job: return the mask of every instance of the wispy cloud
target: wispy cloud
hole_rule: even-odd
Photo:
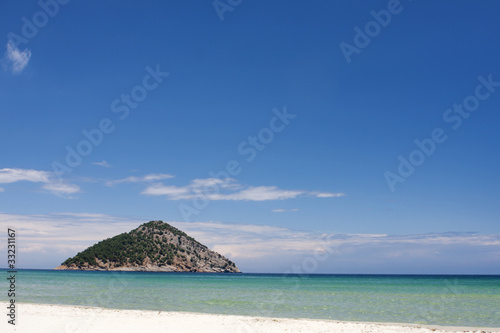
[[[85,223],[89,222],[96,223],[111,223],[109,224],[121,223],[126,220],[125,218],[106,214],[98,213],[86,213],[64,212],[57,212],[55,213],[51,213],[50,216],[56,216],[56,219],[62,219],[75,222],[76,223]]]
[[[41,187],[55,194],[60,195],[67,195],[76,193],[80,192],[80,190],[79,186],[72,184],[67,184],[60,182],[49,182]]]
[[[233,179],[226,181],[215,178],[207,178],[205,179],[195,179],[189,184],[185,186],[164,185],[163,183],[155,183],[150,185],[140,193],[146,195],[165,196],[170,200],[177,200],[190,199],[198,197],[204,197],[210,200],[258,201],[263,201],[293,199],[302,196],[309,196],[321,198],[345,196],[341,193],[335,193],[311,191],[299,190],[289,190],[281,189],[275,186],[243,186]]]
[[[0,183],[12,183],[21,181],[38,182],[45,182],[43,183],[49,182],[50,172],[34,170],[32,169],[20,169],[4,168],[0,170]]]
[[[141,176],[131,176],[126,178],[114,180],[106,181],[105,185],[108,186],[112,186],[123,183],[150,183],[150,182],[173,178],[174,176],[170,174],[147,174],[149,175]]]
[[[300,210],[297,208],[293,208],[295,209],[274,209],[270,211],[273,212],[278,213],[289,212],[295,212]]]
[[[208,197],[212,200],[238,200],[257,201],[280,200],[289,199],[293,199],[299,196],[308,193],[304,191],[292,190],[286,190],[280,189],[275,186],[259,186],[255,187],[249,187],[245,189],[232,194],[220,195],[216,194]]]
[[[147,187],[141,194],[157,196],[165,196],[170,199],[173,200],[188,199],[193,197],[191,193],[189,188],[185,187],[169,186],[164,185],[160,183],[158,183]]]
[[[170,200],[176,200],[189,199],[200,196],[208,196],[210,199],[221,194],[214,193],[214,189],[220,190],[235,189],[241,188],[234,179],[229,179],[227,182],[216,178],[208,178],[206,179],[193,179],[189,185],[185,186],[164,185],[163,183],[155,183],[149,186],[141,192],[142,195],[165,196]]]
[[[5,168],[0,169],[0,184],[9,184],[24,181],[36,183],[44,183],[41,188],[59,196],[63,196],[80,192],[80,189],[77,185],[60,182],[52,172],[29,169]]]
[[[51,268],[58,266],[64,260],[100,240],[111,237],[120,233],[132,230],[144,221],[137,219],[102,214],[84,213],[62,213],[26,215],[18,214],[6,214],[0,212],[0,228],[8,227],[16,229],[16,234],[24,240],[19,245],[19,253],[30,253],[24,260],[24,267]],[[0,243],[0,249],[6,245]]]
[[[224,223],[215,221],[197,222],[188,222],[166,221],[172,225],[184,231],[205,245],[235,261],[243,271],[252,271],[285,272],[292,266],[300,265],[306,257],[312,258],[318,254],[328,254],[323,261],[319,261],[317,272],[380,272],[399,272],[430,273],[434,272],[469,273],[476,268],[483,267],[475,272],[496,274],[500,273],[500,234],[487,235],[483,234],[456,232],[403,235],[371,234],[343,234],[311,232],[267,225]],[[0,213],[0,226],[16,228],[17,233],[24,238],[21,253],[33,253],[24,259],[23,264],[27,267],[49,268],[57,266],[64,260],[100,240],[134,229],[148,220],[143,218],[130,218],[97,213],[77,212],[64,212],[40,215],[20,215]],[[0,244],[0,252],[4,246]]]
[[[111,165],[106,161],[104,160],[100,162],[92,162],[93,166],[94,165],[105,167],[111,167]]]
[[[311,192],[310,194],[319,198],[326,198],[337,197],[341,197],[345,196],[345,193],[339,193],[321,192]]]
[[[267,226],[230,224],[215,222],[171,222],[177,227],[224,255],[239,263],[240,268],[252,267],[252,271],[265,271],[282,272],[299,263],[308,256],[313,257],[318,253],[329,253],[328,259],[323,262],[318,262],[318,272],[405,273],[430,273],[434,272],[465,273],[475,272],[480,273],[500,273],[500,234],[487,235],[468,232],[457,232],[402,235],[372,234],[344,234],[322,233]]]
[[[27,65],[31,57],[31,51],[27,49],[20,51],[13,41],[9,40],[6,46],[7,50],[4,57],[4,62],[7,66],[14,74],[18,74],[22,72]]]
[[[4,188],[1,188],[0,186],[0,192],[4,192]]]
[[[317,272],[401,272],[432,273],[448,267],[450,273],[500,273],[500,234],[483,234],[456,232],[403,235],[371,234],[341,234],[294,230],[288,228],[264,225],[225,223],[215,221],[197,222],[188,222],[166,221],[172,225],[184,231],[202,243],[233,260],[245,271],[257,271],[284,272],[292,266],[301,264],[305,258],[328,253],[327,259],[318,263]],[[13,227],[23,239],[21,253],[33,253],[23,261],[25,267],[50,268],[58,265],[70,256],[103,239],[134,229],[148,220],[144,218],[130,218],[97,213],[77,212],[63,212],[40,215],[21,215],[0,213],[0,227]],[[0,244],[0,252],[4,246]],[[39,262],[45,262],[43,267]]]

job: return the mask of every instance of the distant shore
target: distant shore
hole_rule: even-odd
[[[30,333],[34,332],[45,333],[55,333],[82,332],[97,333],[168,332],[181,333],[185,332],[228,333],[267,333],[290,332],[307,332],[322,333],[333,332],[412,333],[476,332],[500,332],[500,328],[448,327],[428,325],[385,323],[367,323],[324,320],[273,318],[178,312],[130,310],[121,310],[76,306],[21,303],[16,303],[18,315],[15,326],[8,324],[5,318],[0,325],[2,332]],[[0,308],[6,309],[8,303],[0,301]]]

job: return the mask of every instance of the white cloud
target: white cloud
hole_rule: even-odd
[[[69,219],[76,220],[80,223],[85,222],[112,223],[123,220],[123,218],[101,213],[84,213],[62,212],[55,213],[51,213],[51,215],[57,216],[57,219]]]
[[[168,174],[149,174],[143,177],[144,181],[155,181],[172,178],[175,176]]]
[[[0,186],[0,192],[4,192],[4,188],[1,188]]]
[[[500,274],[500,234],[488,235],[480,235],[472,233],[440,233],[409,235],[363,234],[325,234],[266,226],[229,224],[213,222],[171,222],[172,224],[191,235],[214,250],[230,258],[237,263],[242,271],[265,272],[287,272],[293,267],[299,267],[304,263],[317,265],[313,273],[355,273],[459,273]]]
[[[104,160],[100,162],[94,162],[91,164],[104,167],[111,167],[111,165],[106,161]]]
[[[221,180],[223,179],[213,178],[206,178],[204,179],[196,179],[192,180],[190,185],[189,186],[194,189],[201,189],[204,187],[208,187],[217,186],[223,188],[239,187],[236,183],[234,179],[229,179],[226,181]]]
[[[285,212],[295,212],[300,210],[297,208],[293,208],[295,209],[274,209],[270,211],[273,212],[280,213]]]
[[[220,240],[224,239],[227,235],[236,233],[241,235],[242,233],[253,234],[279,235],[284,236],[289,235],[291,232],[295,234],[299,232],[287,228],[274,226],[264,225],[242,224],[233,224],[214,221],[210,221],[206,222],[171,222],[180,228],[194,232],[199,232],[203,233],[203,237],[213,231],[213,236],[217,237]]]
[[[184,199],[188,199],[193,197],[188,188],[183,188],[175,186],[168,186],[158,183],[150,186],[140,193],[142,194],[149,195],[157,195],[155,196],[161,195],[167,196],[167,198],[174,200]]]
[[[0,183],[12,183],[20,181],[39,182],[49,182],[50,174],[49,172],[29,169],[18,169],[4,168],[0,170]]]
[[[223,180],[215,178],[208,178],[204,179],[194,179],[188,185],[184,186],[165,185],[162,183],[155,183],[150,185],[141,192],[143,195],[165,196],[170,200],[178,200],[191,199],[199,197],[203,197],[209,200],[259,201],[263,201],[293,199],[302,196],[310,196],[322,198],[329,197],[339,197],[345,195],[342,193],[325,193],[313,191],[295,190],[287,190],[281,189],[275,186],[251,186],[245,187],[233,179]]]
[[[5,184],[26,181],[36,183],[44,183],[42,188],[56,195],[60,196],[77,193],[81,190],[77,185],[64,183],[57,180],[53,173],[49,172],[30,169],[22,169],[4,168],[0,170],[0,183]]]
[[[6,214],[0,212],[0,229],[11,228],[16,230],[16,235],[23,241],[19,243],[21,253],[31,253],[23,258],[24,267],[44,268],[38,264],[42,262],[49,263],[45,268],[52,268],[57,266],[64,260],[98,241],[132,230],[145,221],[103,214],[81,213],[63,213],[26,215],[16,214]],[[6,245],[0,243],[0,250]]]
[[[57,195],[67,195],[76,193],[80,192],[80,190],[79,186],[72,184],[67,184],[60,182],[55,181],[57,182],[51,182],[44,185],[41,187]]]
[[[174,176],[170,174],[149,174],[141,177],[135,176],[131,176],[126,178],[115,180],[108,181],[104,184],[107,186],[112,186],[123,183],[142,183],[162,180],[167,179],[175,177]]]
[[[231,194],[219,197],[216,195],[208,197],[209,199],[216,200],[239,200],[258,201],[277,200],[292,199],[306,193],[305,191],[294,191],[284,190],[280,189],[275,186],[259,186],[257,187],[250,187],[246,189],[240,191],[234,194]]]
[[[263,272],[285,272],[292,267],[300,267],[308,257],[308,264],[317,257],[317,269],[313,272],[408,273],[461,273],[500,273],[500,234],[450,233],[440,233],[405,235],[369,234],[340,234],[293,230],[289,228],[265,225],[225,223],[215,221],[199,222],[187,222],[165,221],[182,230],[210,248],[230,258],[244,271]],[[31,253],[23,259],[23,268],[53,268],[69,257],[101,240],[132,230],[149,220],[144,218],[130,218],[97,213],[75,212],[67,212],[37,215],[25,215],[5,214],[0,212],[0,229],[13,228],[22,239],[22,253]],[[5,244],[0,244],[0,253],[5,249]],[[450,270],[439,271],[446,266]]]
[[[321,192],[312,192],[311,194],[319,198],[325,198],[338,197],[342,197],[346,195],[343,193],[339,193]]]
[[[13,41],[9,40],[6,46],[7,50],[5,54],[5,59],[13,74],[17,74],[21,73],[27,65],[31,57],[31,51],[27,49],[20,51]]]
[[[155,183],[149,186],[141,192],[141,194],[148,195],[165,196],[171,200],[191,199],[196,197],[205,196],[214,200],[222,200],[217,198],[221,195],[213,192],[223,189],[221,190],[234,190],[242,187],[236,183],[234,179],[230,179],[227,181],[215,178],[208,178],[206,179],[193,179],[189,185],[180,187],[171,185],[165,185],[161,183]]]

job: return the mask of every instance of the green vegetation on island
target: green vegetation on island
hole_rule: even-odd
[[[207,272],[240,272],[232,261],[209,249],[182,231],[162,221],[150,221],[127,233],[123,233],[94,244],[75,256],[66,260],[57,269],[106,270],[137,270],[160,271],[184,271]]]

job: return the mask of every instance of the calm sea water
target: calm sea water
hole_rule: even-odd
[[[17,302],[96,306],[119,309],[135,309],[196,312],[275,317],[328,319],[338,320],[413,323],[461,326],[500,327],[500,276],[419,276],[397,275],[311,275],[307,276],[264,274],[225,274],[69,271],[35,270],[22,270],[17,273]],[[6,271],[0,271],[4,277],[0,279],[1,300],[6,301],[7,288]]]

